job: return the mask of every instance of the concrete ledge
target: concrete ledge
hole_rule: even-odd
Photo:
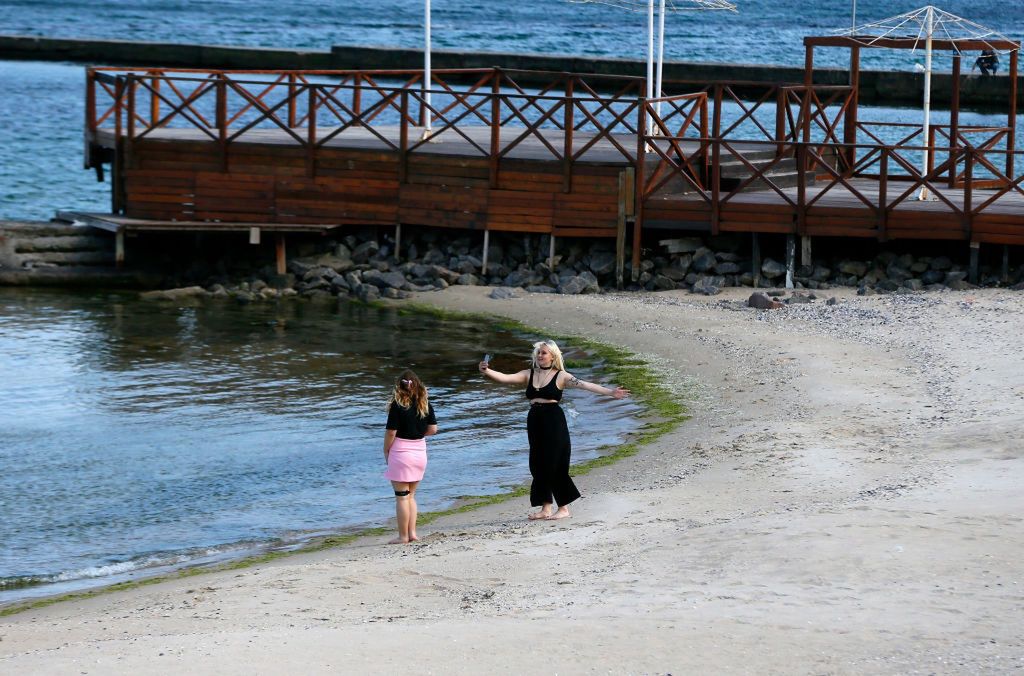
[[[0,59],[73,61],[93,65],[176,67],[215,69],[382,69],[387,70],[422,68],[422,54],[419,50],[381,47],[335,46],[329,51],[301,50],[108,40],[87,40],[0,35]],[[505,68],[639,76],[645,72],[645,63],[639,60],[556,55],[435,50],[432,57],[434,68],[483,68],[497,66]],[[802,68],[778,65],[666,62],[664,78],[702,84],[718,80],[770,83],[801,83],[803,78]],[[923,73],[892,71],[861,71],[861,100],[864,104],[917,106],[922,100]],[[1007,111],[1010,79],[1006,76],[974,77],[963,75],[961,79],[961,107],[990,111]],[[952,77],[950,73],[933,73],[933,108],[946,108],[949,104]],[[815,81],[820,84],[847,84],[847,70],[826,68],[815,70]],[[1018,89],[1018,106],[1024,111],[1024,86]],[[676,85],[677,91],[687,91],[686,85]]]

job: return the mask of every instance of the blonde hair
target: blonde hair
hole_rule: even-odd
[[[428,391],[413,370],[405,369],[397,380],[387,406],[388,411],[392,404],[396,403],[403,408],[416,410],[418,417],[423,418],[427,416],[429,410],[428,405]]]
[[[556,370],[565,370],[561,351],[555,342],[550,340],[546,340],[537,342],[533,344],[533,351],[531,359],[531,366],[534,368],[540,368],[537,361],[540,348],[545,346],[552,355],[553,359],[552,364]]]

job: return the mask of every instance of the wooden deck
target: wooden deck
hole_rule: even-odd
[[[405,154],[400,151],[402,130],[397,126],[345,129],[318,147],[314,161],[293,135],[283,130],[252,129],[238,135],[226,150],[199,129],[153,129],[146,137],[125,143],[122,171],[125,228],[146,230],[145,220],[164,224],[159,229],[224,229],[228,223],[283,232],[285,224],[323,229],[349,224],[393,225],[408,224],[482,230],[546,233],[561,237],[617,237],[634,213],[634,169],[637,153],[637,135],[617,134],[595,140],[593,134],[576,133],[576,147],[591,145],[568,166],[562,153],[566,135],[556,130],[522,136],[522,128],[502,129],[501,159],[496,172],[490,157],[491,133],[486,127],[442,131]],[[715,232],[760,232],[815,236],[953,240],[1024,245],[1024,195],[1017,191],[1005,192],[968,219],[966,213],[998,193],[973,189],[969,206],[965,189],[937,186],[924,201],[908,181],[888,181],[886,203],[890,204],[907,191],[911,194],[887,209],[880,209],[880,181],[853,177],[840,182],[821,174],[818,180],[805,186],[802,198],[797,186],[718,194],[717,210],[709,191],[660,191],[644,198],[640,206],[646,227]],[[116,146],[114,130],[102,129],[97,141],[112,148]],[[680,144],[684,154],[696,152],[701,144],[691,139]],[[741,152],[758,148],[738,141],[730,146]],[[648,156],[644,167],[649,175],[657,163]],[[419,142],[424,129],[412,128]]]
[[[633,264],[638,268],[644,233],[651,230],[770,233],[814,237],[956,240],[972,243],[1024,244],[1024,177],[1009,127],[985,128],[989,140],[968,139],[958,126],[933,126],[931,168],[921,173],[913,129],[894,145],[883,145],[872,123],[857,121],[855,86],[769,85],[755,103],[742,103],[729,82],[686,94],[646,100],[642,78],[612,78],[600,94],[590,75],[524,72],[496,68],[433,75],[429,94],[423,90],[422,72],[271,72],[260,78],[245,72],[90,69],[87,75],[86,132],[88,167],[113,166],[113,222],[118,231],[154,229],[236,229],[279,234],[305,226],[320,231],[351,225],[389,227],[416,225],[470,230],[551,234],[556,237],[616,238],[620,272],[628,229],[632,228]],[[550,83],[527,90],[515,80],[521,76]],[[730,101],[743,113],[726,121]],[[931,199],[917,199],[925,184]],[[432,120],[433,133],[424,132],[424,121]]]

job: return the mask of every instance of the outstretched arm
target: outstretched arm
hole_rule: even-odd
[[[506,374],[490,368],[488,362],[482,361],[477,365],[481,373],[491,380],[500,383],[514,385],[525,385],[529,377],[529,371],[524,370],[514,374]]]
[[[596,394],[612,397],[616,399],[622,399],[630,394],[630,390],[617,386],[611,388],[586,381],[580,379],[567,372],[562,371],[559,375],[561,381],[560,385],[563,389],[574,388],[581,389],[592,392]]]

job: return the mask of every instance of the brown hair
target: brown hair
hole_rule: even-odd
[[[394,402],[406,409],[414,408],[421,419],[428,415],[428,393],[424,385],[413,371],[405,369],[397,380],[388,404],[388,410]]]

